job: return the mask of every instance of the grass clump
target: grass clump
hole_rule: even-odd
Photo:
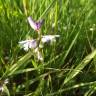
[[[64,95],[81,96],[81,95],[88,96],[95,95],[96,85],[96,31],[96,4],[96,0],[73,0],[75,1],[69,0],[37,0],[39,1],[33,0],[1,0],[0,3],[0,95],[3,96],[7,95],[10,96],[47,96],[66,96]],[[34,42],[28,41],[25,40],[36,40],[36,42],[38,50],[37,51],[30,45]],[[34,21],[32,26],[28,22],[28,17],[31,16]],[[39,25],[42,18],[44,21],[40,28],[37,28],[37,22]],[[27,41],[22,43],[23,47],[22,50],[18,43],[22,41]],[[47,42],[42,45],[43,39],[42,41],[42,37]],[[28,46],[28,50],[23,51],[26,46]],[[47,39],[42,36],[48,36]],[[53,40],[55,42],[50,42]],[[44,59],[39,59],[42,57]]]

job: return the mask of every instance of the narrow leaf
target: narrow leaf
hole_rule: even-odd
[[[69,77],[68,75],[64,81],[64,84],[71,80],[73,78],[79,73],[80,73],[81,70],[93,59],[96,54],[96,50],[94,50],[94,51],[83,59],[79,65],[78,63],[78,65],[71,73],[70,71]],[[76,71],[77,70],[79,71]]]

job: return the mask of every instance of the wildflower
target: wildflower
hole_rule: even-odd
[[[33,48],[33,49],[37,47],[37,41],[35,40],[24,40],[26,41],[22,41],[18,43],[23,47],[25,51],[28,51],[28,49]]]
[[[3,85],[8,83],[9,81],[8,77],[6,80],[5,78],[5,80],[0,82],[1,83],[0,86],[0,91],[3,92],[4,90]]]
[[[41,20],[38,22],[33,21],[31,17],[29,15],[28,20],[28,21],[30,25],[34,30],[38,31],[40,29],[43,22],[43,20]]]
[[[4,92],[2,91],[4,90],[3,86],[0,86],[0,91]]]
[[[51,42],[55,40],[56,37],[60,37],[60,35],[45,35],[44,37],[43,35],[41,39],[42,43],[50,42],[51,40]]]
[[[39,52],[39,48],[37,48],[36,47],[35,52],[37,56],[37,59],[41,61],[43,61],[43,57],[40,51]]]

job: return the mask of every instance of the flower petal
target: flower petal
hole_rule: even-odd
[[[42,25],[44,20],[39,20],[41,21],[36,22],[32,20],[31,16],[29,16],[28,19],[28,21],[30,25],[33,29],[38,31],[41,27],[41,25]]]
[[[42,43],[43,43],[51,41],[55,41],[53,40],[57,37],[60,37],[60,35],[45,35],[44,37],[43,35],[41,39]]]
[[[31,17],[29,15],[28,20],[28,21],[31,27],[35,30],[37,30],[37,24],[33,21]]]
[[[37,47],[37,41],[32,39],[33,40],[27,40],[19,42],[19,43],[25,51],[28,51],[28,49],[33,48],[33,49]]]

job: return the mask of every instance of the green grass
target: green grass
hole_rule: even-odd
[[[0,91],[0,96],[78,96],[95,96],[96,94],[96,0],[1,0],[0,3],[0,88],[3,87],[3,92]],[[27,16],[31,16],[34,20],[38,21],[42,19],[46,20],[45,21],[40,31],[42,35],[52,34],[53,35],[60,35],[60,38],[57,38],[55,43],[53,45],[49,45],[45,44],[44,48],[42,50],[44,58],[44,62],[38,62],[34,56],[31,49],[28,53],[21,49],[18,43],[19,42],[26,39],[31,38],[36,38],[38,35],[29,25],[27,21]],[[3,83],[8,79],[8,83],[7,84]]]

